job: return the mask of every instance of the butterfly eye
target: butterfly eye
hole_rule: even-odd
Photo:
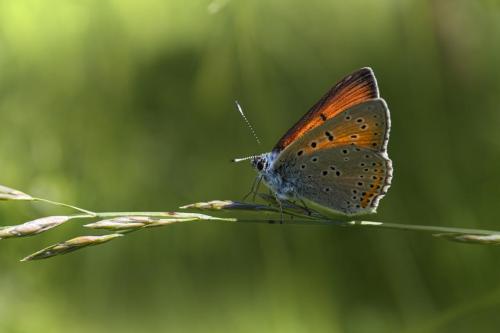
[[[264,165],[262,161],[259,161],[257,164],[257,169],[260,171],[262,171],[264,167]]]

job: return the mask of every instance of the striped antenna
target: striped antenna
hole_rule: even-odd
[[[245,115],[238,101],[235,101],[235,103],[239,112],[243,118],[247,125],[251,131],[258,144],[262,144],[261,143],[253,128]]]
[[[255,158],[256,157],[260,155],[251,155],[253,156],[249,156],[241,158],[235,158],[230,161],[235,162],[237,162],[235,163],[239,162]]]

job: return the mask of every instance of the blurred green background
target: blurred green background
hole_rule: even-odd
[[[393,129],[388,149],[396,170],[393,185],[373,219],[386,222],[500,229],[497,210],[500,197],[500,2],[492,0],[272,1],[232,1],[228,0],[72,1],[0,0],[0,183],[29,193],[99,211],[172,210],[183,204],[212,199],[239,199],[248,191],[255,174],[248,165],[228,163],[232,157],[268,151],[278,138],[337,80],[359,67],[372,66],[377,76],[381,92],[391,108]],[[234,224],[181,224],[135,234],[109,244],[44,261],[20,264],[17,259],[45,246],[83,233],[80,225],[71,223],[34,238],[0,242],[0,332],[356,332],[497,332],[500,325],[500,248],[457,244],[413,232],[348,230],[321,226]],[[42,216],[67,213],[64,209],[20,202],[0,204],[1,225],[16,224]],[[233,105],[238,98],[264,144],[257,145]]]

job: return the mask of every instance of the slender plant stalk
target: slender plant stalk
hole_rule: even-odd
[[[438,237],[453,241],[475,244],[487,244],[500,245],[500,231],[423,225],[412,225],[360,220],[343,220],[338,217],[329,217],[319,212],[288,201],[276,203],[275,197],[263,194],[259,195],[268,204],[261,204],[223,200],[217,200],[196,203],[180,207],[184,210],[198,210],[204,213],[178,212],[95,212],[75,206],[42,198],[34,197],[20,191],[0,185],[0,201],[11,201],[15,200],[39,202],[75,210],[79,214],[44,217],[16,225],[0,227],[0,239],[28,237],[37,235],[73,220],[97,219],[97,221],[85,224],[85,228],[105,230],[112,233],[96,236],[80,236],[51,245],[24,258],[20,261],[30,261],[49,258],[78,250],[86,247],[103,244],[133,232],[148,228],[165,226],[176,223],[189,222],[221,222],[244,223],[286,224],[318,225],[358,228],[387,229],[426,232]],[[250,212],[256,214],[255,218],[221,217],[204,214],[208,211],[215,213],[223,213]]]
[[[69,208],[85,213],[92,216],[96,216],[96,213],[93,212],[88,210],[84,209],[71,205],[54,201],[46,199],[41,198],[33,197],[33,201],[36,201],[43,202],[57,206]]]

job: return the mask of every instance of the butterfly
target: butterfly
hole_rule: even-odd
[[[386,102],[380,98],[376,79],[370,67],[360,69],[345,77],[332,88],[293,126],[285,133],[270,152],[251,157],[251,164],[257,171],[259,176],[279,200],[290,200],[299,199],[334,212],[346,215],[366,214],[375,212],[379,202],[390,186],[392,177],[392,163],[387,154],[387,149],[390,127],[390,115]]]

